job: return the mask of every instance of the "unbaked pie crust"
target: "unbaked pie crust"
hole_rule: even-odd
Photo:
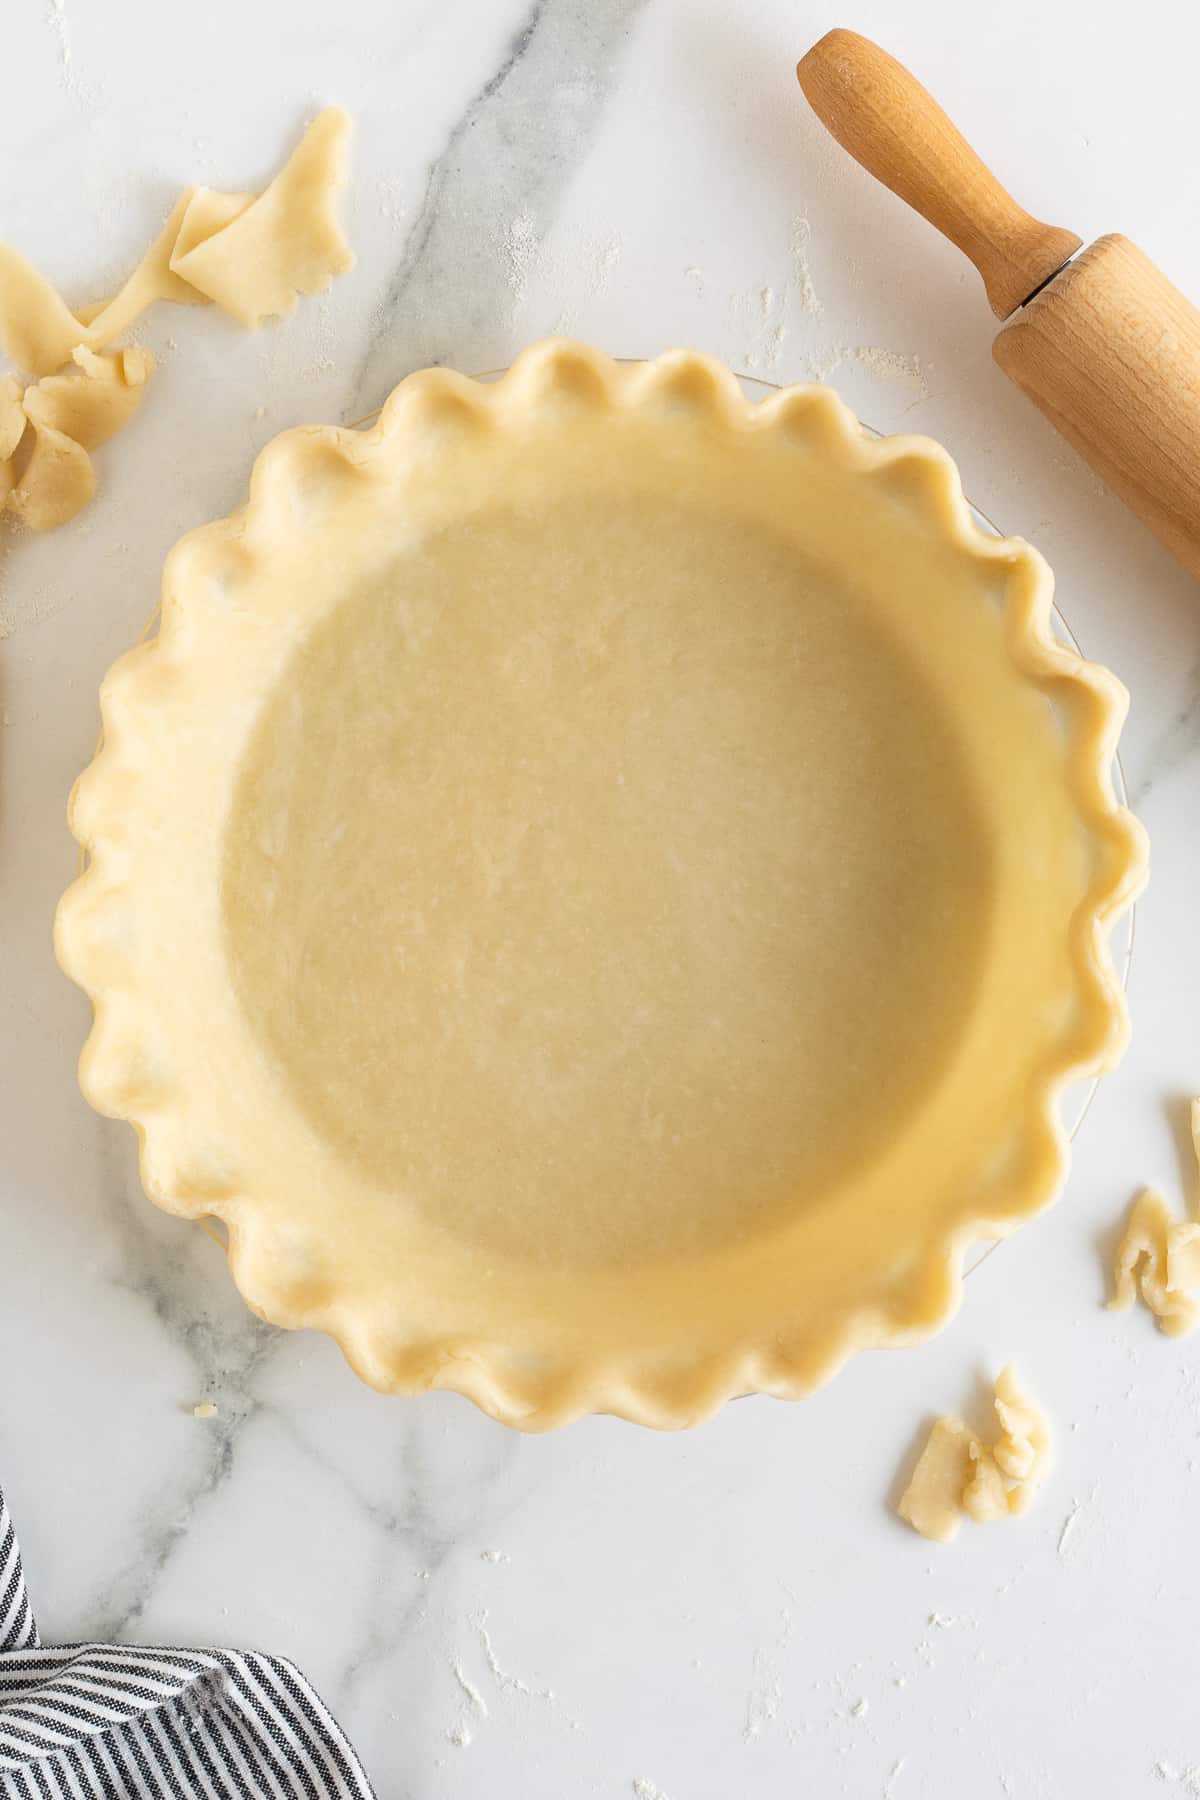
[[[854,1348],[926,1337],[955,1309],[965,1245],[1005,1233],[1053,1197],[1067,1162],[1056,1098],[1065,1079],[1111,1066],[1126,1041],[1126,1015],[1105,934],[1144,876],[1144,838],[1109,784],[1124,690],[1051,635],[1051,575],[1034,549],[975,527],[948,455],[921,437],[870,440],[830,389],[800,386],[752,407],[724,367],[687,351],[624,367],[585,347],[554,340],[533,348],[494,386],[435,369],[403,381],[373,429],[293,429],[259,456],[246,508],[183,539],[167,560],[159,634],[116,663],[102,687],[104,746],[74,792],[70,819],[90,863],[59,909],[57,952],[96,1009],[80,1075],[91,1103],[138,1129],[147,1194],[170,1212],[225,1220],[234,1280],[262,1317],[330,1331],[364,1380],[391,1391],[452,1388],[509,1424],[539,1430],[593,1410],[679,1427],[749,1390],[796,1397],[828,1377]]]

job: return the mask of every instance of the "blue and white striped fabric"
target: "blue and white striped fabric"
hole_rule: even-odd
[[[56,1649],[42,1648],[24,1582],[15,1530],[0,1492],[0,1800],[329,1800],[374,1800],[373,1790],[348,1740],[309,1683],[291,1663],[258,1653],[80,1644]]]

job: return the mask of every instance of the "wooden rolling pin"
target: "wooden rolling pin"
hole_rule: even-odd
[[[1077,234],[1036,220],[1012,199],[913,75],[875,44],[840,28],[825,35],[797,65],[800,85],[821,121],[856,160],[960,248],[979,270],[994,314],[1008,322],[993,340],[994,360],[1191,573],[1200,578],[1200,314],[1145,255],[1123,235],[1105,235],[1084,250]]]

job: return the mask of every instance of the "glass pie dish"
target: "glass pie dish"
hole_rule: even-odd
[[[978,527],[946,452],[922,437],[869,438],[829,388],[792,387],[752,406],[727,369],[691,351],[622,366],[583,346],[550,340],[491,384],[432,369],[403,381],[372,428],[288,431],[260,455],[244,509],[185,538],[167,559],[159,634],[118,661],[102,687],[103,747],[75,790],[70,817],[89,864],[59,908],[57,953],[95,1006],[80,1079],[94,1106],[136,1125],[146,1192],[169,1211],[224,1220],[233,1277],[252,1308],[280,1324],[329,1330],[363,1379],[392,1392],[448,1387],[525,1430],[604,1410],[660,1427],[693,1423],[739,1392],[806,1393],[857,1348],[927,1336],[955,1309],[966,1245],[1004,1234],[1053,1198],[1066,1171],[1063,1084],[1112,1066],[1128,1028],[1107,934],[1145,877],[1145,840],[1110,781],[1125,692],[1052,632],[1050,571],[1029,546]]]

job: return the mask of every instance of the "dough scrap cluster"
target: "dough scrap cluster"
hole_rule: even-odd
[[[322,292],[355,262],[335,215],[335,195],[344,184],[350,118],[332,106],[318,114],[284,167],[259,196],[188,187],[142,260],[113,299],[72,311],[49,282],[12,247],[0,244],[0,344],[17,367],[40,379],[25,387],[14,375],[0,375],[0,504],[33,530],[48,530],[74,517],[92,498],[96,479],[89,452],[124,427],[137,409],[155,363],[149,352],[134,347],[106,354],[108,346],[158,300],[200,305],[215,303],[241,324],[254,329],[267,317],[290,315],[300,295]]]
[[[1200,1220],[1180,1222],[1174,1219],[1163,1195],[1153,1188],[1143,1188],[1133,1202],[1114,1264],[1114,1292],[1109,1304],[1115,1310],[1128,1310],[1138,1293],[1155,1316],[1160,1329],[1170,1337],[1189,1334],[1200,1321],[1200,1300],[1191,1290],[1200,1289]],[[1200,1165],[1200,1100],[1194,1100],[1191,1109],[1191,1129],[1198,1161]]]
[[[140,406],[145,386],[155,367],[151,353],[136,346],[105,355],[78,345],[67,370],[49,376],[23,390],[13,376],[0,377],[0,503],[28,527],[42,532],[70,520],[89,502],[95,490],[96,476],[89,452],[121,430]]]
[[[1050,1435],[1045,1417],[1034,1401],[1019,1388],[1012,1363],[1004,1368],[994,1385],[994,1404],[1000,1428],[996,1441],[989,1447],[957,1417],[938,1418],[896,1510],[921,1536],[946,1543],[954,1538],[965,1515],[980,1523],[1027,1512],[1050,1463]]]

